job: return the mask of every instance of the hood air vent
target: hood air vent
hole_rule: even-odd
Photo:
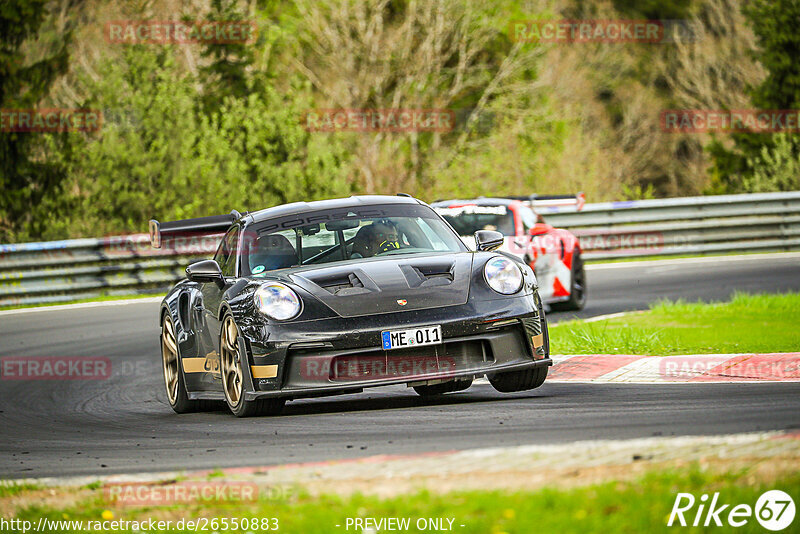
[[[307,277],[307,278],[333,295],[345,295],[358,293],[362,293],[368,291],[359,277],[354,273],[343,273],[321,277]]]
[[[454,281],[454,263],[449,262],[447,263],[428,264],[414,265],[401,265],[400,267],[404,274],[411,288],[424,287],[431,287],[448,285]]]

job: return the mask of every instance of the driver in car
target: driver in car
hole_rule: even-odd
[[[386,220],[382,220],[373,224],[373,236],[374,242],[373,250],[375,250],[379,253],[400,249],[401,247],[399,240],[398,232],[394,224],[390,221]]]

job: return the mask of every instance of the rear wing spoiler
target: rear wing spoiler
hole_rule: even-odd
[[[225,215],[211,216],[165,222],[160,222],[154,219],[149,220],[149,234],[152,248],[161,248],[163,238],[188,234],[204,235],[224,232],[236,221],[242,217],[237,210],[232,210],[231,213]]]
[[[533,195],[522,197],[507,197],[519,201],[535,210],[538,208],[546,208],[567,207],[574,206],[577,211],[581,211],[585,204],[585,195],[582,191],[574,195]]]

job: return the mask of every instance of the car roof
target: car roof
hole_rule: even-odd
[[[444,207],[468,205],[489,206],[508,206],[521,204],[518,200],[505,198],[492,198],[482,197],[477,199],[451,200],[444,200],[435,202],[430,205],[434,207]]]
[[[342,198],[305,202],[296,202],[268,208],[247,214],[242,218],[251,222],[259,222],[273,218],[310,212],[334,209],[342,209],[372,205],[403,204],[415,205],[424,203],[412,197],[401,195],[396,196],[382,195],[363,195]]]

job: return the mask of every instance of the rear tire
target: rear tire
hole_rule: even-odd
[[[467,389],[472,385],[473,377],[465,380],[454,380],[437,384],[431,385],[414,386],[413,389],[419,395],[423,397],[431,397],[453,392],[462,391]]]
[[[548,366],[542,366],[525,369],[520,371],[514,371],[494,374],[493,376],[487,376],[491,384],[498,392],[507,393],[530,390],[537,388],[545,382],[548,372]],[[546,319],[541,301],[537,298],[537,300],[542,328],[544,349],[544,357],[549,359],[550,351],[549,332]]]
[[[225,405],[219,401],[205,400],[189,400],[181,367],[181,361],[175,335],[174,324],[168,314],[165,314],[162,323],[161,343],[162,351],[162,366],[166,389],[167,400],[173,410],[179,414],[203,411],[212,411],[222,409]]]
[[[568,300],[561,302],[556,302],[549,305],[551,309],[557,311],[575,311],[583,309],[586,303],[586,280],[584,264],[580,252],[577,248],[573,254],[571,270],[570,295]]]
[[[222,329],[220,335],[220,354],[223,392],[229,409],[236,417],[249,417],[263,415],[276,415],[281,412],[285,404],[285,398],[265,398],[253,400],[246,400],[245,396],[242,363],[238,348],[238,338],[239,332],[231,315],[226,315],[222,323]]]

